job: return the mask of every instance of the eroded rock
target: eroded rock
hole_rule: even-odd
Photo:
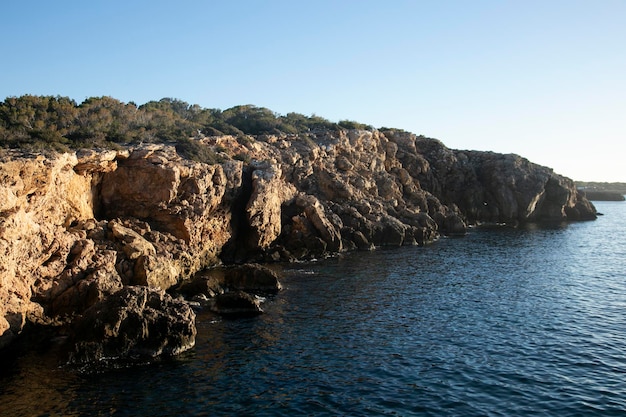
[[[174,299],[164,291],[143,287],[128,286],[88,309],[75,323],[72,329],[69,364],[87,364],[104,360],[137,359],[176,355],[193,347],[195,343],[196,330],[195,323],[195,312],[183,301]]]
[[[199,271],[223,262],[282,261],[317,258],[352,249],[370,250],[376,246],[422,245],[437,239],[441,234],[462,235],[470,224],[486,222],[513,223],[595,219],[595,208],[576,189],[572,181],[516,155],[450,150],[437,140],[393,130],[312,131],[301,135],[262,135],[241,143],[235,137],[202,138],[205,145],[219,147],[226,160],[211,164],[190,161],[177,154],[175,146],[149,145],[118,151],[81,151],[48,157],[6,153],[0,163],[0,347],[19,336],[28,322],[43,323],[50,321],[68,323],[134,284],[151,288],[149,292],[172,288],[194,276]],[[264,284],[248,282],[255,273],[245,273],[237,283],[223,279],[203,282],[207,295],[217,295],[230,290],[274,291],[276,282],[271,276]],[[229,152],[245,156],[244,161],[227,158]]]

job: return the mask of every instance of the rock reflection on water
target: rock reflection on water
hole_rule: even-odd
[[[75,375],[59,367],[59,355],[54,350],[45,352],[29,352],[25,355],[18,358],[3,358],[0,365],[2,368],[0,372],[0,416],[26,416],[49,415],[69,416],[78,415],[69,411],[68,406],[76,397],[75,384]]]

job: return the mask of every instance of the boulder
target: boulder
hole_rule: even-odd
[[[279,292],[282,288],[278,274],[270,268],[257,264],[246,264],[228,268],[225,272],[225,278],[224,282],[227,287],[232,290],[239,290],[259,294],[274,294]]]
[[[193,347],[195,343],[196,330],[195,323],[195,312],[183,301],[174,299],[163,291],[144,287],[128,286],[85,311],[81,317],[75,321],[70,338],[69,364],[87,364],[105,360],[132,360],[177,355]]]
[[[103,300],[108,296],[122,289],[123,285],[119,276],[115,271],[108,268],[101,268],[95,270],[83,279],[78,280],[71,286],[57,296],[49,303],[48,314],[55,317],[62,316],[68,317],[81,312],[95,304]]]
[[[383,216],[376,225],[373,230],[373,243],[377,246],[401,246],[405,239],[405,232],[409,227],[396,218],[389,216]]]
[[[185,298],[190,299],[197,296],[213,297],[224,292],[224,274],[215,272],[215,268],[210,270],[200,271],[191,279],[183,282],[176,288],[176,292],[183,295]]]
[[[320,237],[327,244],[327,250],[333,252],[337,252],[341,251],[342,247],[341,235],[339,230],[342,225],[334,224],[329,220],[322,205],[316,197],[309,195],[299,195],[296,199],[296,205],[300,207],[304,212],[307,218],[315,228]]]
[[[266,295],[278,293],[282,288],[278,275],[274,270],[259,264],[242,264],[244,265],[226,266],[221,266],[208,269],[200,272],[195,275],[193,279],[184,282],[175,290],[188,298],[201,294],[209,297],[213,297],[228,291],[243,291],[256,294],[262,294]]]
[[[374,245],[368,241],[361,231],[354,231],[351,236],[352,240],[357,248],[360,250],[372,250],[374,249]]]
[[[153,288],[168,289],[178,283],[181,272],[176,263],[166,256],[144,256],[139,257],[135,263],[132,283],[135,285],[144,285]]]
[[[230,317],[247,317],[254,316],[264,313],[260,306],[261,300],[257,297],[242,291],[235,291],[218,295],[211,300],[209,306],[212,311],[220,315]]]

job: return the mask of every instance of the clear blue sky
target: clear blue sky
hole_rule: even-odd
[[[240,104],[254,104],[282,113],[315,114],[334,121],[350,119],[380,127],[395,127],[440,139],[450,148],[488,150],[516,153],[576,180],[626,181],[626,15],[626,0],[592,0],[446,1],[295,0],[161,1],[38,1],[5,1],[0,12],[0,99],[27,94],[68,96],[81,103],[86,97],[107,95],[139,104],[169,96],[206,107],[224,109]]]

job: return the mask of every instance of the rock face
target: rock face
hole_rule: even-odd
[[[249,137],[244,145],[227,135],[203,142],[216,150],[221,163],[207,164],[181,158],[172,145],[150,145],[119,151],[83,151],[51,157],[5,154],[0,163],[0,347],[9,343],[29,324],[72,324],[97,306],[106,306],[111,297],[133,303],[126,288],[139,285],[157,291],[172,289],[204,268],[224,263],[283,261],[314,258],[348,250],[369,250],[378,246],[423,245],[445,234],[464,234],[468,224],[487,222],[518,223],[532,221],[582,220],[595,218],[595,208],[577,191],[572,181],[515,155],[450,150],[438,141],[394,130],[380,131],[345,130],[312,132],[308,134]],[[161,297],[149,308],[167,310],[170,302]],[[97,354],[79,354],[95,358]]]
[[[438,196],[444,204],[455,204],[470,222],[489,222],[510,223],[534,221],[595,220],[595,209],[577,189],[572,180],[556,174],[549,168],[534,164],[519,156],[511,154],[506,155],[488,152],[450,150],[438,141],[424,138],[416,138],[415,147],[430,162],[430,169],[421,172],[416,176],[422,184]]]

